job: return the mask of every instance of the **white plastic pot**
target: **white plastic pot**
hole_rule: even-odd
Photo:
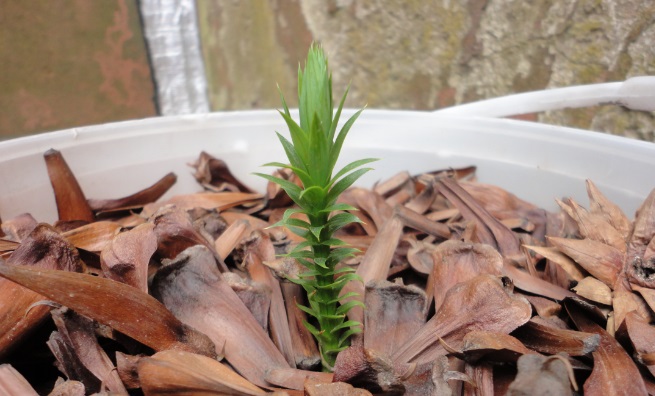
[[[569,196],[586,205],[585,179],[591,179],[630,216],[655,185],[655,144],[592,132],[508,119],[444,116],[425,112],[365,110],[351,131],[343,151],[342,162],[365,157],[381,158],[359,184],[366,186],[405,169],[413,173],[438,169],[476,165],[479,181],[499,185],[522,198],[548,209],[556,209],[554,199]],[[56,209],[42,154],[50,148],[60,149],[88,198],[115,198],[130,194],[148,186],[171,170],[178,175],[178,182],[168,195],[199,191],[188,165],[204,150],[226,161],[235,175],[252,187],[262,189],[265,182],[250,173],[263,170],[260,165],[270,161],[284,161],[285,157],[273,131],[287,131],[277,111],[259,111],[229,112],[185,116],[163,117],[71,129],[0,142],[0,218],[7,219],[24,212],[32,213],[40,222],[56,220]],[[353,112],[344,110],[343,121]]]

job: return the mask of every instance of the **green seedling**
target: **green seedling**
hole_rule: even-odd
[[[311,317],[304,324],[318,342],[324,370],[331,371],[337,354],[349,346],[349,336],[361,332],[361,323],[347,319],[347,311],[356,306],[364,306],[359,300],[343,301],[357,294],[350,293],[340,296],[342,289],[348,282],[361,280],[350,267],[335,268],[340,261],[355,254],[357,249],[352,248],[333,236],[337,230],[360,219],[347,211],[357,210],[352,206],[337,202],[338,197],[358,179],[372,168],[362,167],[376,159],[363,159],[352,162],[333,174],[346,136],[363,109],[356,112],[337,133],[337,126],[348,90],[344,94],[335,114],[332,99],[332,82],[325,53],[319,45],[313,44],[309,49],[304,71],[299,67],[298,80],[299,124],[293,120],[283,95],[281,93],[283,109],[280,113],[288,126],[291,140],[277,133],[290,164],[275,162],[264,165],[291,169],[302,183],[302,188],[290,181],[264,174],[258,175],[279,185],[298,206],[286,211],[282,220],[274,226],[285,226],[305,240],[287,254],[307,268],[294,282],[302,286],[307,294],[308,306],[298,306]]]

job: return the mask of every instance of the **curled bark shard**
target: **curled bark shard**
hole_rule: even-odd
[[[141,358],[138,363],[138,372],[142,388],[146,395],[197,394],[212,394],[263,396],[266,392],[245,379],[224,364],[208,357],[187,352],[179,351],[161,351],[150,357]]]
[[[131,195],[116,199],[91,199],[87,200],[89,206],[93,212],[100,216],[119,211],[124,211],[142,208],[146,204],[154,202],[160,198],[174,185],[177,180],[177,176],[172,172],[167,174],[152,185]]]
[[[68,307],[83,315],[96,320],[156,350],[176,349],[187,350],[215,357],[214,346],[205,335],[184,325],[177,319],[160,303],[151,296],[131,286],[108,279],[85,274],[56,270],[39,269],[30,267],[5,265],[0,263],[0,276],[43,295],[51,300]]]
[[[531,395],[537,395],[541,396],[552,395],[573,395],[569,374],[566,364],[560,359],[531,354],[520,357],[518,361],[518,373],[515,380],[510,385],[507,394],[508,396]]]
[[[528,321],[531,316],[532,310],[530,305],[526,299],[512,293],[512,286],[509,279],[486,274],[481,275],[453,287],[447,292],[443,304],[433,317],[405,344],[395,352],[392,358],[398,364],[414,362],[418,364],[425,363],[445,353],[443,345],[437,340],[441,338],[454,348],[459,348],[465,335],[470,331],[475,329],[503,333],[507,334]]]
[[[153,279],[152,290],[154,295],[181,321],[207,334],[217,347],[221,347],[227,361],[244,377],[258,386],[270,386],[265,378],[269,371],[276,368],[289,368],[286,360],[243,303],[223,278],[219,271],[213,254],[206,247],[197,245],[187,249],[173,261],[159,270]]]
[[[591,374],[584,384],[584,393],[592,395],[597,394],[604,394],[647,395],[646,386],[635,363],[615,339],[602,328],[587,317],[585,312],[581,310],[577,304],[567,299],[564,304],[570,318],[578,329],[585,332],[598,334],[600,338],[600,343],[598,347],[592,354],[594,361],[593,369]]]
[[[0,297],[0,348],[0,356],[8,352],[11,348],[15,347],[49,315],[50,307],[43,305],[34,306],[38,302],[46,298],[37,291],[25,287],[6,279],[0,279],[0,289],[3,293]],[[83,271],[83,265],[75,248],[50,226],[45,224],[40,224],[34,228],[16,249],[7,260],[5,265],[0,258],[0,264],[6,267],[26,266],[37,271],[48,269],[58,269],[64,271]]]
[[[50,180],[54,192],[58,213],[59,221],[73,221],[80,220],[92,223],[95,219],[92,211],[76,178],[60,152],[53,149],[51,149],[44,153],[44,157]]]

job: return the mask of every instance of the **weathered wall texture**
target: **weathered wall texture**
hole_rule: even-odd
[[[431,109],[518,92],[565,86],[623,80],[630,76],[655,74],[655,0],[544,0],[534,1],[504,0],[241,0],[199,0],[198,5],[205,59],[210,81],[212,106],[216,109],[280,107],[274,81],[278,82],[288,98],[293,97],[297,67],[312,39],[322,42],[329,54],[335,82],[335,95],[339,95],[346,84],[353,82],[348,105],[357,107]],[[629,112],[614,106],[601,106],[597,108],[561,111],[537,115],[541,121],[620,134],[655,141],[655,118],[652,113]]]
[[[135,0],[115,0],[110,1],[68,0],[47,1],[39,0],[0,0],[0,139],[27,134],[72,127],[155,115],[154,93],[148,61]]]

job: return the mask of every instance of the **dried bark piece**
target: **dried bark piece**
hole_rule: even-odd
[[[33,305],[45,298],[41,295],[6,279],[0,279],[0,289],[3,293],[0,297],[0,356],[8,353],[11,348],[15,347],[35,328],[48,316],[50,307],[43,305]],[[83,265],[75,248],[50,226],[45,224],[40,224],[27,236],[6,261],[5,266],[29,266],[36,270],[49,269],[60,269],[66,271],[83,271]]]
[[[463,180],[458,182],[460,186],[478,202],[489,212],[500,212],[511,211],[515,212],[522,211],[527,211],[537,209],[535,205],[518,198],[517,196],[497,186],[478,182],[468,181]]]
[[[401,219],[404,225],[417,230],[442,239],[449,239],[452,235],[449,227],[444,224],[430,220],[426,217],[420,214],[402,206],[396,206],[393,213]]]
[[[539,255],[558,265],[560,267],[568,274],[570,278],[576,281],[580,281],[584,278],[586,273],[577,263],[567,256],[559,251],[557,248],[537,246],[523,245],[523,247],[534,253]]]
[[[536,352],[528,348],[516,338],[508,334],[484,331],[473,330],[464,336],[462,341],[461,354],[466,362],[471,363],[475,363],[481,360],[488,362],[516,362],[522,355],[529,354],[535,354]]]
[[[590,209],[591,213],[603,216],[616,230],[620,232],[624,239],[627,239],[631,230],[631,223],[620,208],[619,206],[607,199],[591,180],[586,180],[586,185],[590,203]]]
[[[126,354],[119,351],[116,351],[115,355],[117,372],[125,387],[129,389],[134,389],[141,388],[140,381],[138,375],[138,362],[145,355],[135,356]]]
[[[270,370],[266,375],[266,381],[273,385],[292,390],[302,390],[305,384],[308,380],[323,383],[329,383],[333,382],[333,373],[308,371],[293,368],[276,368]]]
[[[518,370],[516,378],[510,385],[507,394],[508,396],[539,395],[537,396],[556,395],[573,395],[569,374],[565,363],[560,359],[553,357],[546,357],[532,354],[520,357],[517,364]],[[575,387],[577,391],[577,385],[574,384]]]
[[[464,383],[463,396],[494,396],[493,367],[488,364],[474,364],[476,365],[466,364],[465,369],[465,373],[470,377],[474,384]]]
[[[378,281],[386,279],[389,271],[394,254],[402,233],[403,224],[397,216],[391,216],[378,233],[363,257],[356,272],[361,278],[363,282],[348,282],[343,288],[341,292],[342,296],[348,293],[354,292],[358,295],[342,300],[342,303],[356,299],[363,302],[364,298],[364,285],[372,281]],[[362,323],[364,319],[362,307],[356,306],[348,311],[348,315],[349,319]]]
[[[411,198],[407,203],[405,203],[404,207],[418,214],[423,214],[429,210],[436,197],[438,193],[434,182],[428,182],[425,186],[416,196]]]
[[[38,394],[23,376],[14,368],[9,364],[0,364],[0,394],[9,395],[38,396]]]
[[[208,335],[217,347],[221,347],[227,361],[244,377],[258,386],[269,386],[264,376],[272,369],[289,367],[287,362],[244,304],[224,280],[216,265],[216,261],[212,253],[203,246],[197,245],[186,250],[172,262],[159,270],[152,281],[152,291],[179,320]]]
[[[416,286],[407,286],[382,280],[369,282],[366,286],[365,301],[366,306],[364,324],[364,348],[386,356],[391,356],[396,349],[407,342],[426,321],[425,313],[428,305],[425,292]]]
[[[557,328],[551,325],[547,325],[536,317],[526,323],[512,332],[512,335],[522,342],[525,346],[536,351],[547,354],[555,354],[564,353],[573,356],[583,356],[596,350],[600,342],[600,336],[595,334]]]
[[[488,274],[498,276],[502,275],[503,259],[496,249],[488,245],[470,243],[453,240],[440,243],[433,253],[434,264],[426,286],[428,301],[434,300],[435,310],[439,309],[443,302],[446,294],[450,288],[461,282],[467,281],[481,274]]]
[[[411,246],[407,252],[407,259],[412,269],[419,274],[427,276],[431,273],[434,265],[433,252],[436,248],[432,241],[416,240],[416,238],[406,237],[406,240]]]
[[[459,359],[451,358],[444,356],[440,356],[434,360],[423,364],[415,365],[408,373],[403,383],[406,389],[404,395],[409,396],[435,395],[438,396],[451,396],[459,394],[461,390],[461,384],[459,381],[469,382],[472,380],[467,375],[459,371],[464,369],[462,363]]]
[[[295,365],[299,368],[305,370],[314,370],[320,367],[321,363],[321,357],[313,335],[307,329],[303,322],[308,320],[307,314],[296,305],[304,300],[305,293],[301,286],[290,282],[280,282],[280,286],[283,294],[286,311],[289,322],[289,326],[295,358]]]
[[[612,306],[614,310],[612,318],[614,322],[614,327],[607,330],[612,334],[619,328],[627,314],[634,311],[647,321],[654,319],[654,316],[642,298],[637,294],[632,292],[628,285],[625,285],[624,282],[620,281],[614,287]]]
[[[513,266],[506,263],[503,268],[503,274],[511,278],[515,286],[521,290],[545,297],[556,300],[561,300],[568,297],[574,297],[575,293],[569,291],[561,287],[533,276]]]
[[[653,256],[653,249],[655,245],[652,241],[655,239],[655,190],[654,188],[638,210],[628,245],[626,269],[629,281],[644,287],[655,289],[655,256]]]
[[[406,363],[415,362],[419,364],[432,360],[446,351],[438,341],[441,337],[445,342],[455,348],[459,348],[463,338],[469,331],[476,329],[506,334],[530,320],[532,310],[530,304],[522,296],[512,294],[512,283],[506,278],[499,278],[488,274],[484,274],[452,287],[447,293],[443,303],[435,315],[405,344],[394,353],[393,360],[397,363]]]
[[[164,176],[152,185],[128,196],[116,199],[88,199],[87,202],[92,211],[98,215],[106,214],[109,212],[113,212],[138,209],[149,203],[154,202],[163,196],[177,181],[177,176],[171,172]]]
[[[372,393],[365,389],[357,388],[354,387],[350,384],[342,382],[324,383],[312,381],[307,381],[304,387],[304,391],[306,396],[372,396]]]
[[[562,252],[570,257],[574,260],[590,274],[610,287],[614,287],[623,265],[624,254],[617,249],[613,247],[603,243],[589,239],[582,240],[553,237],[549,237],[548,241],[556,247]]]
[[[161,209],[166,206],[173,205],[182,210],[190,210],[195,208],[212,209],[223,211],[241,205],[255,203],[263,199],[262,195],[258,194],[235,192],[202,192],[193,194],[177,195],[167,200],[160,202],[152,203],[145,205],[141,214],[143,217],[151,217]]]
[[[295,363],[297,359],[302,359],[302,356],[296,357],[293,346],[285,304],[279,282],[273,275],[272,271],[262,263],[266,261],[270,261],[275,259],[275,250],[270,239],[266,234],[256,231],[255,230],[245,242],[244,259],[241,265],[245,268],[252,279],[267,286],[271,291],[271,299],[269,319],[269,332],[273,341],[277,347],[282,353],[291,367],[295,367]]]
[[[97,392],[101,384],[112,392],[125,394],[127,391],[117,373],[113,364],[105,352],[98,343],[95,335],[93,321],[73,312],[61,308],[52,312],[52,316],[58,331],[59,338],[57,342],[58,347],[51,348],[64,372],[69,379],[80,380],[88,391]],[[79,378],[76,374],[87,370],[94,377],[95,381],[87,381],[87,376],[83,374]],[[61,349],[66,349],[66,353],[60,355]]]
[[[361,343],[355,343],[348,348],[340,353],[337,357],[334,369],[334,382],[346,382],[361,388],[367,389],[376,394],[393,395],[400,395],[404,394],[405,388],[402,383],[402,380],[396,372],[393,363],[387,354],[383,352],[379,352],[373,349],[364,348]]]
[[[253,193],[256,192],[245,185],[231,173],[230,169],[224,161],[213,156],[204,151],[202,151],[196,161],[191,166],[195,169],[194,176],[197,181],[202,185],[217,187],[221,187],[225,183],[233,185],[241,192]]]
[[[92,252],[100,252],[112,239],[119,231],[122,228],[121,225],[113,222],[105,221],[97,221],[99,222],[90,223],[73,229],[62,234],[65,238],[77,248]]]
[[[0,239],[0,258],[4,255],[8,256],[8,255],[16,249],[20,244],[21,243],[4,239]]]
[[[598,214],[594,214],[589,212],[571,199],[565,202],[558,201],[559,206],[572,218],[577,222],[580,233],[583,238],[600,242],[613,247],[623,253],[626,251],[626,239],[624,235],[610,224],[605,216]]]
[[[571,319],[577,328],[581,331],[598,334],[600,338],[600,345],[592,354],[594,361],[593,371],[584,384],[584,393],[589,395],[604,394],[647,395],[646,387],[637,367],[630,357],[616,340],[598,325],[588,318],[575,302],[567,299],[563,303]]]
[[[378,194],[386,198],[396,193],[400,190],[404,188],[412,188],[412,179],[410,175],[407,171],[402,171],[380,182],[376,183],[373,187],[373,191]]]
[[[11,219],[3,221],[0,225],[0,228],[5,235],[2,236],[3,238],[11,241],[20,242],[30,234],[37,225],[39,223],[28,213],[23,213]]]
[[[612,291],[609,286],[593,277],[585,277],[584,279],[580,280],[576,286],[572,288],[579,296],[598,303],[606,305],[612,305]]]
[[[520,254],[520,244],[517,237],[497,219],[490,214],[481,204],[454,180],[446,179],[442,179],[438,190],[456,207],[458,208],[464,219],[475,222],[476,226],[476,234],[481,242],[496,248],[505,257],[512,257]]]
[[[252,232],[250,224],[247,220],[242,219],[230,224],[225,230],[215,241],[214,245],[217,253],[223,259],[227,258],[229,255],[244,238]]]
[[[537,315],[546,318],[556,316],[560,313],[561,309],[561,305],[554,301],[542,297],[523,294],[522,295],[529,301]]]
[[[655,345],[652,340],[655,340],[655,327],[651,325],[640,316],[634,312],[630,312],[625,317],[623,324],[627,337],[634,348],[636,360],[647,367],[651,374],[655,375]]]
[[[155,225],[151,223],[145,223],[131,230],[116,235],[106,248],[102,250],[100,255],[101,267],[106,277],[135,287],[146,293],[148,292],[148,266],[151,258],[157,249],[157,236],[154,231]]]
[[[265,391],[245,379],[223,364],[213,359],[204,356],[182,351],[161,351],[152,356],[140,359],[138,365],[139,378],[143,390],[146,395],[195,394],[217,395],[221,394],[230,395],[250,395],[254,396],[265,395]]]
[[[80,220],[92,223],[95,219],[92,211],[87,202],[83,192],[77,180],[60,152],[51,148],[43,154],[48,173],[55,197],[59,221],[69,221]]]
[[[386,203],[383,197],[376,193],[366,189],[354,187],[349,189],[342,194],[339,199],[339,202],[344,202],[358,208],[364,213],[371,218],[376,228],[381,229],[388,219],[392,217],[393,213],[392,207]],[[357,211],[353,214],[357,215]]]
[[[217,259],[219,269],[223,272],[227,272],[228,268],[215,250],[213,241],[209,241],[198,232],[193,225],[189,214],[181,208],[173,205],[163,207],[151,217],[150,221],[155,225],[154,231],[157,236],[158,244],[157,251],[160,257],[173,259],[186,249],[192,246],[199,245],[205,246]]]
[[[631,289],[640,294],[648,306],[650,307],[651,311],[655,312],[655,290],[650,288],[646,288],[638,285],[630,284]]]
[[[58,378],[52,391],[47,396],[86,396],[86,391],[84,385],[80,381],[66,380],[61,379],[63,378]]]
[[[131,286],[108,279],[85,274],[56,270],[37,269],[25,266],[13,266],[0,263],[0,276],[43,295],[56,302],[112,328],[156,350],[176,349],[187,350],[215,357],[214,347],[209,339],[203,334],[183,324],[177,319],[160,303],[151,296]]]
[[[252,281],[251,279],[245,278],[235,273],[229,272],[223,274],[223,278],[246,306],[263,329],[268,332],[269,315],[271,300],[271,291],[269,287],[261,283]]]

